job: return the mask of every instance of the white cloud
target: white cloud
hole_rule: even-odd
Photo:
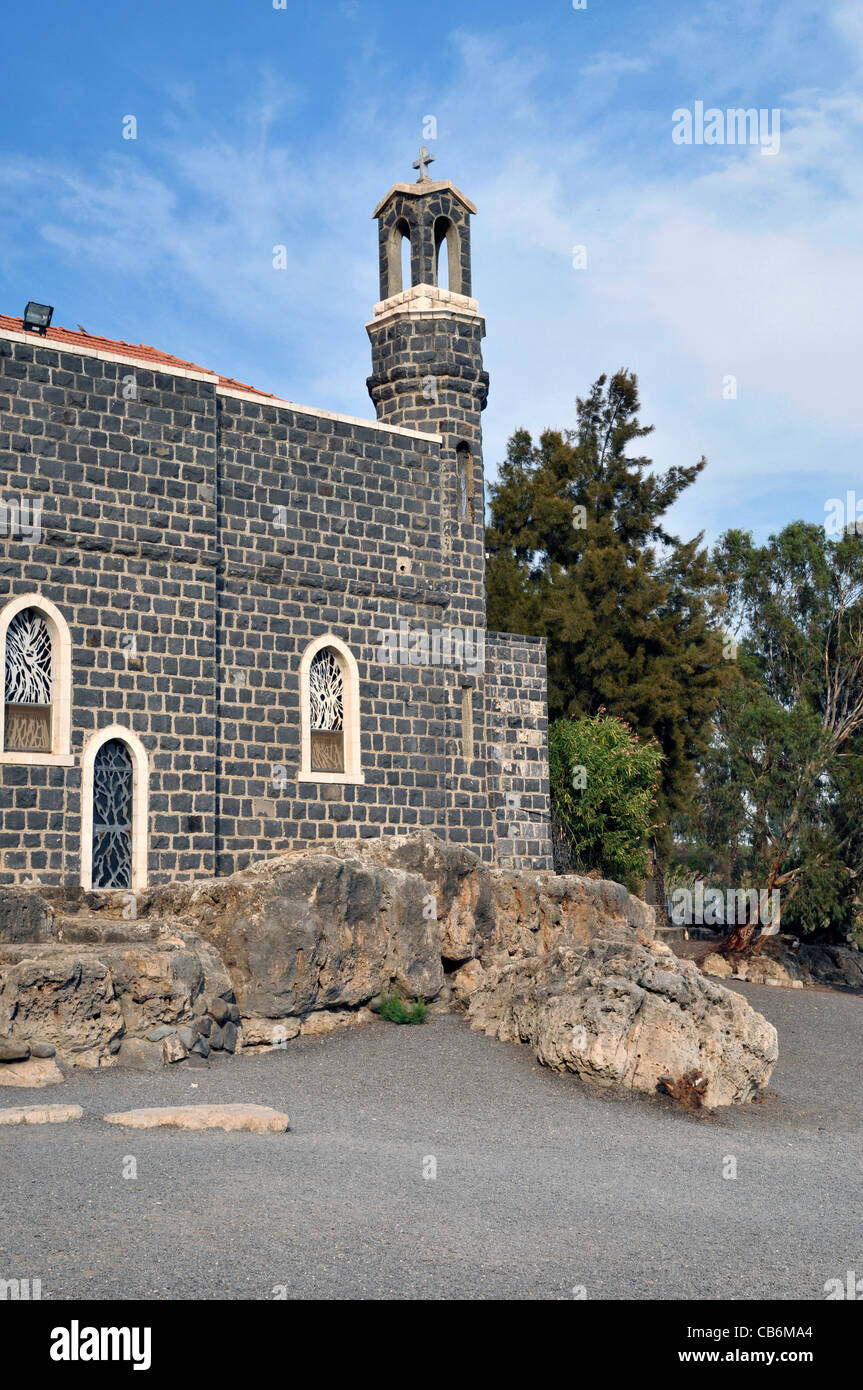
[[[580,68],[579,75],[583,77],[607,77],[630,73],[642,73],[648,71],[651,65],[649,60],[645,57],[628,57],[618,53],[607,51],[599,54],[589,63]]]
[[[831,14],[831,21],[845,41],[849,44],[856,53],[858,60],[863,64],[863,11],[858,3],[844,4]]]

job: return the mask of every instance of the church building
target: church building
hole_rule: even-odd
[[[418,181],[395,184],[377,206],[380,296],[369,325],[373,422],[297,405],[154,349],[50,326],[49,306],[30,305],[24,319],[0,316],[0,651],[6,683],[0,709],[0,882],[137,891],[171,879],[228,874],[277,851],[427,828],[505,868],[550,868],[545,648],[541,639],[487,631],[485,615],[484,492],[481,419],[489,387],[480,349],[486,328],[471,287],[470,221],[476,207],[448,180],[431,179],[421,150]]]

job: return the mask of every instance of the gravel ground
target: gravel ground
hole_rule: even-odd
[[[863,1121],[863,996],[740,985],[739,989],[780,1031],[780,1057],[766,1102],[706,1116],[679,1111],[668,1100],[599,1091],[539,1067],[526,1048],[490,1041],[453,1017],[433,1017],[424,1028],[373,1023],[335,1036],[294,1040],[284,1052],[237,1058],[194,1072],[178,1067],[153,1076],[116,1069],[76,1074],[61,1088],[3,1093],[0,1103],[80,1102],[86,1118],[68,1125],[0,1128],[0,1278],[41,1278],[43,1299],[270,1299],[281,1285],[291,1298],[572,1298],[579,1287],[592,1299],[824,1298],[824,1281],[863,1268],[860,1162]],[[140,1105],[253,1100],[289,1110],[292,1131],[283,1135],[127,1131],[100,1122],[102,1113]],[[737,1158],[737,1180],[722,1178],[727,1156]],[[122,1177],[127,1157],[137,1161],[137,1179]],[[436,1159],[437,1178],[422,1177],[427,1158]]]

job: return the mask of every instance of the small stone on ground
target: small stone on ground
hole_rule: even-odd
[[[32,1057],[26,1061],[8,1063],[0,1068],[0,1086],[41,1087],[61,1083],[66,1079],[54,1059],[37,1059]]]
[[[151,1128],[167,1126],[196,1131],[215,1128],[225,1130],[246,1130],[258,1133],[274,1133],[287,1131],[289,1124],[289,1116],[268,1106],[236,1104],[204,1105],[141,1108],[104,1115],[104,1121],[134,1128]]]
[[[82,1118],[84,1109],[79,1105],[49,1105],[45,1106],[0,1108],[0,1125],[35,1124],[50,1124],[63,1123]]]

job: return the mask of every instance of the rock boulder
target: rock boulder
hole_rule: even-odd
[[[663,943],[596,939],[586,946],[555,946],[552,950],[494,966],[469,999],[468,1016],[471,1026],[501,1040],[529,1043],[541,1062],[558,1071],[570,1071],[603,1085],[617,1085],[654,1093],[662,1077],[678,1078],[695,1068],[708,1079],[704,1100],[711,1106],[747,1101],[766,1084],[778,1054],[776,1030],[738,995],[706,980],[694,964],[678,960]]]
[[[318,852],[285,854],[226,879],[171,886],[155,895],[154,910],[170,915],[179,927],[188,926],[216,949],[230,976],[241,1016],[275,1020],[306,1015],[318,1010],[357,1008],[394,983],[406,994],[433,998],[442,988],[443,974],[436,921],[423,912],[427,883],[403,869],[366,861],[360,853],[347,850],[340,856]]]
[[[484,864],[471,851],[424,833],[315,846],[274,856],[229,877],[173,883],[140,896],[134,923],[110,918],[111,904],[89,894],[85,918],[59,919],[48,907],[16,902],[8,912],[7,942],[0,945],[0,1039],[20,1044],[46,1040],[73,1065],[211,1065],[236,1048],[283,1046],[290,1037],[322,1034],[373,1018],[371,1007],[389,990],[467,1011],[471,1024],[497,1037],[528,1042],[545,1064],[606,1083],[653,1091],[662,1076],[676,1078],[697,1069],[708,1078],[707,1104],[746,1100],[765,1083],[776,1055],[776,1033],[740,996],[729,993],[655,942],[653,911],[618,884],[579,876],[503,871]],[[25,921],[43,936],[30,944],[19,939]]]
[[[706,974],[721,978],[737,978],[753,983],[795,988],[811,985],[820,985],[838,989],[863,991],[863,953],[852,946],[800,941],[794,938],[779,936],[766,939],[753,953],[728,957],[712,951],[702,960],[701,967]]]

